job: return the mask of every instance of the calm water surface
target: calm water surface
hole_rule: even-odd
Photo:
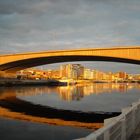
[[[86,112],[98,111],[109,112],[120,112],[122,108],[127,106],[131,104],[132,102],[137,101],[140,97],[140,85],[138,84],[113,84],[99,83],[97,84],[79,85],[75,86],[57,87],[53,88],[43,87],[34,87],[15,89],[15,93],[17,98],[30,102],[34,104],[39,104],[45,106],[49,106],[54,108],[70,110],[76,110]]]
[[[14,103],[18,103],[16,111],[20,111],[20,108],[18,108],[18,104],[28,104],[34,106],[54,108],[54,109],[75,111],[88,113],[91,112],[120,112],[122,108],[129,106],[133,102],[137,101],[140,97],[140,84],[125,84],[121,83],[121,84],[116,83],[110,84],[112,83],[99,83],[95,84],[91,84],[71,86],[53,87],[38,86],[34,87],[14,87],[0,88],[0,107],[8,107],[11,111],[17,105]],[[37,140],[40,136],[43,139],[55,140],[56,139],[63,140],[72,139],[85,136],[92,132],[93,130],[78,127],[64,126],[57,126],[46,124],[31,123],[24,121],[12,120],[0,118],[0,135],[2,140],[6,140],[10,137],[14,139],[33,139]],[[10,132],[8,136],[6,134],[8,130]]]

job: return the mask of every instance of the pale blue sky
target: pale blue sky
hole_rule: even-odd
[[[0,0],[0,54],[10,53],[14,53],[32,51],[38,51],[59,49],[82,48],[106,47],[119,46],[140,45],[140,0]],[[132,65],[128,65],[113,63],[93,63],[89,62],[87,65],[90,67],[100,67],[106,70],[111,69],[116,71],[120,69],[125,70],[125,69],[130,72],[136,71],[140,73],[140,66]],[[56,67],[53,65],[47,65],[51,67]]]

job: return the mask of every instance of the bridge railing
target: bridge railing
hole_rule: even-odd
[[[119,116],[104,120],[104,127],[101,128],[87,136],[86,137],[77,139],[78,140],[128,140],[140,122],[140,99],[139,101],[134,103],[129,107],[122,109],[122,113]]]

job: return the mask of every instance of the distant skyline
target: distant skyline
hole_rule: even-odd
[[[133,74],[140,74],[140,66],[138,65],[128,64],[122,63],[106,62],[91,62],[87,61],[81,62],[77,61],[79,62],[74,62],[58,63],[45,65],[37,67],[37,68],[46,70],[51,69],[59,69],[60,65],[65,64],[82,64],[84,67],[96,70],[107,72],[117,72],[122,71],[126,72],[130,74],[132,73]]]
[[[119,46],[140,46],[140,0],[4,0],[0,0],[0,54],[17,53],[22,52],[35,51],[67,49],[80,48],[97,48]],[[130,65],[118,63],[96,62],[83,62],[83,64],[91,68],[95,68],[105,70],[116,71],[120,70],[129,72],[130,73],[137,72],[135,73],[140,73],[140,66],[136,65]],[[59,66],[57,65],[59,64],[43,66],[51,68]]]

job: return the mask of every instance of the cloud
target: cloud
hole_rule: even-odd
[[[30,51],[38,51],[60,49],[81,48],[90,47],[88,48],[101,47],[117,46],[140,45],[139,35],[140,37],[140,27],[139,29],[140,21],[140,1],[138,0],[87,0],[0,0],[0,54],[9,53],[23,52]]]
[[[20,14],[34,14],[32,13],[36,12],[34,13],[41,12],[41,8],[46,7],[46,4],[43,5],[42,2],[36,1],[37,0],[32,1],[32,0],[30,1],[26,0],[22,1],[24,0],[8,0],[4,1],[0,1],[0,14],[11,14],[15,13]]]
[[[0,14],[11,14],[15,13],[20,14],[31,14],[33,15],[38,14],[36,15],[42,14],[48,12],[56,14],[62,13],[60,14],[68,14],[72,13],[77,9],[78,5],[79,4],[80,4],[79,0],[74,1],[72,0],[71,1],[65,0],[29,0],[31,1],[27,0],[8,0],[4,1],[0,1]]]

